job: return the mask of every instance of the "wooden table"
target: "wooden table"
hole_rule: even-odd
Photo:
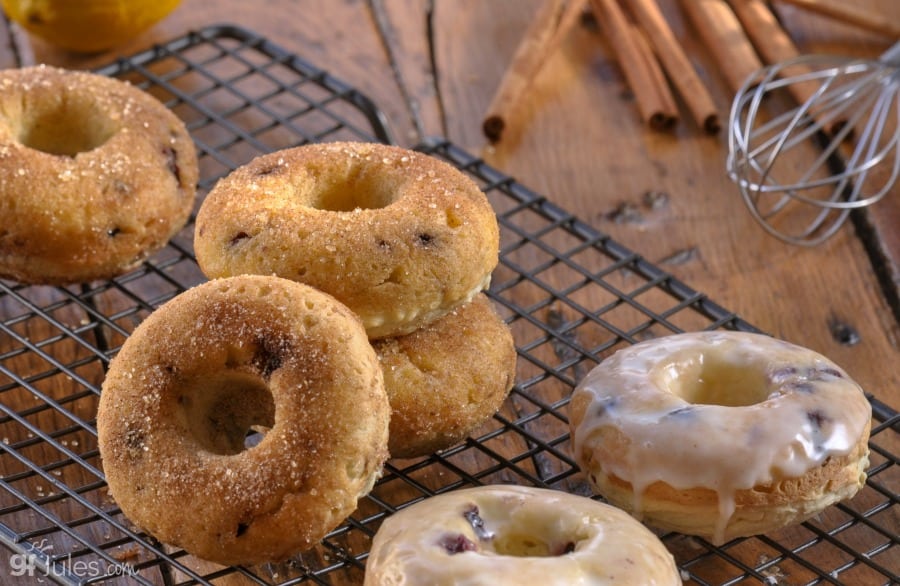
[[[294,52],[368,95],[385,113],[397,143],[409,147],[430,136],[444,136],[642,256],[763,331],[819,351],[845,367],[866,390],[887,405],[900,408],[900,303],[897,298],[900,287],[900,186],[825,243],[812,248],[791,246],[765,233],[751,217],[725,172],[725,136],[705,134],[684,112],[680,124],[670,132],[653,131],[643,124],[606,38],[589,18],[582,19],[543,66],[501,142],[491,145],[481,133],[481,120],[539,0],[450,1],[378,0],[348,2],[271,0],[262,4],[229,0],[186,0],[172,15],[125,46],[95,56],[65,53],[19,32],[4,32],[18,50],[0,53],[0,66],[14,66],[30,60],[74,68],[92,68],[207,25],[235,22]],[[782,20],[802,51],[877,57],[893,40],[777,3]],[[667,18],[725,117],[732,96],[719,71],[675,0],[660,0]],[[900,4],[892,0],[860,2],[900,22]]]
[[[686,116],[672,133],[653,132],[640,122],[633,100],[603,36],[590,23],[576,27],[543,69],[500,145],[490,145],[481,132],[481,120],[538,2],[532,0],[429,2],[386,0],[367,2],[267,2],[265,11],[246,3],[187,1],[162,23],[115,52],[89,56],[65,54],[37,41],[33,43],[34,60],[70,67],[92,67],[200,27],[221,22],[241,23],[362,90],[385,112],[398,142],[406,147],[432,135],[445,136],[654,262],[767,332],[814,349],[847,366],[865,388],[892,405],[900,405],[897,287],[899,185],[869,215],[881,228],[874,234],[887,258],[873,260],[849,223],[836,237],[813,249],[790,246],[766,234],[750,217],[724,170],[725,136],[707,136]],[[892,41],[787,7],[781,12],[802,50],[877,56]],[[660,2],[725,116],[732,96],[675,1]],[[667,194],[669,206],[648,211],[642,201],[649,191]],[[900,18],[896,2],[872,2],[886,11],[886,18]],[[624,205],[637,210],[639,218],[620,214]]]

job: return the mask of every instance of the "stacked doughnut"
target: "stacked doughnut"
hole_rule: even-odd
[[[498,226],[484,194],[460,172],[423,155],[380,145],[340,144],[299,148],[261,157],[219,182],[199,211],[195,238],[198,261],[210,280],[170,300],[138,326],[111,363],[103,386],[97,421],[99,445],[110,492],[129,519],[158,538],[207,560],[229,565],[278,561],[313,546],[355,510],[358,499],[370,491],[388,456],[409,457],[426,454],[457,442],[498,409],[513,383],[516,355],[510,331],[482,292],[498,259]]]
[[[392,408],[389,449],[393,457],[418,457],[453,445],[497,411],[514,383],[516,354],[510,331],[483,292],[498,261],[499,231],[495,214],[484,193],[464,173],[428,155],[396,147],[370,143],[341,142],[297,147],[258,157],[220,180],[203,202],[196,219],[195,250],[200,269],[211,279],[247,274],[274,275],[308,285],[335,297],[359,316],[380,359]]]

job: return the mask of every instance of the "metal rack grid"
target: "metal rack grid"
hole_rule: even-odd
[[[602,357],[636,340],[678,331],[723,328],[753,330],[752,326],[538,195],[445,140],[432,140],[418,147],[464,171],[481,185],[496,209],[501,227],[501,259],[489,294],[512,328],[519,352],[518,382],[502,410],[464,443],[428,458],[389,461],[383,478],[357,511],[317,547],[282,564],[247,568],[222,568],[155,541],[127,521],[106,492],[93,422],[105,366],[135,326],[156,307],[204,279],[192,257],[192,223],[163,250],[138,269],[115,280],[70,287],[35,287],[0,281],[0,540],[10,551],[0,558],[0,582],[29,584],[50,580],[65,584],[359,584],[371,538],[383,517],[422,498],[468,485],[509,482],[591,494],[570,456],[566,413],[569,394],[576,381]],[[186,122],[199,148],[202,194],[231,169],[264,152],[314,141],[392,139],[379,109],[357,91],[250,32],[232,27],[211,27],[108,66],[102,73],[126,79],[160,98]],[[679,562],[686,584],[900,584],[899,491],[900,415],[873,399],[877,421],[872,432],[870,477],[866,487],[852,501],[833,507],[809,523],[771,535],[739,540],[717,547],[699,539],[673,534],[660,536]]]

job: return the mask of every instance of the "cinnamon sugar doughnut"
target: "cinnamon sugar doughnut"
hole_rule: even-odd
[[[450,586],[459,584],[493,586],[533,584],[543,586],[676,586],[683,583],[672,556],[652,532],[621,510],[591,499],[555,490],[509,485],[494,485],[454,491],[423,500],[386,518],[376,533],[366,565],[364,586]]]
[[[486,197],[472,180],[449,165],[426,155],[386,145],[365,143],[333,143],[302,146],[260,156],[218,182],[201,206],[195,225],[195,251],[202,271],[211,278],[244,274],[272,274],[309,284],[336,297],[360,316],[371,339],[406,334],[444,314],[485,288],[498,261],[499,233],[496,217]]]
[[[100,451],[110,492],[128,518],[161,541],[181,547],[200,558],[224,564],[250,564],[280,560],[314,545],[355,509],[359,498],[370,490],[385,461],[390,410],[377,358],[357,317],[331,297],[307,286],[275,277],[243,276],[207,282],[183,293],[153,312],[130,336],[112,362],[102,388],[97,421]],[[244,440],[251,429],[265,434],[257,444],[247,447]]]
[[[576,460],[600,494],[616,505],[634,512],[653,526],[708,538],[718,545],[734,537],[764,533],[807,519],[835,502],[852,497],[866,481],[871,406],[860,388],[838,365],[810,350],[760,334],[718,331],[673,335],[636,344],[607,358],[581,381],[573,393],[570,417]]]
[[[497,411],[512,387],[515,377],[517,355],[512,336],[506,324],[496,312],[486,295],[480,293],[472,301],[453,310],[445,316],[406,336],[376,340],[373,345],[382,367],[387,392],[392,410],[389,439],[389,451],[393,458],[408,458],[426,455],[456,444]]]
[[[26,283],[63,284],[109,278],[130,270],[153,252],[163,247],[185,224],[193,207],[198,171],[194,145],[183,123],[156,98],[124,82],[91,73],[38,66],[0,71],[0,218],[0,276]]]

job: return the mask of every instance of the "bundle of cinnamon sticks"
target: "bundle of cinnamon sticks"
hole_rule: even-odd
[[[714,134],[721,128],[720,114],[711,95],[667,21],[656,0],[543,0],[496,92],[483,122],[483,131],[491,142],[498,142],[531,82],[585,10],[590,9],[604,34],[634,96],[641,118],[654,130],[668,130],[680,121],[676,92],[699,128]],[[766,0],[681,0],[679,5],[698,33],[731,91],[737,93],[751,76],[765,65],[784,61],[800,54],[788,33],[781,25]],[[834,0],[782,0],[788,3],[886,35],[897,32],[898,25]],[[801,85],[794,87],[794,98],[802,103],[811,92]]]

